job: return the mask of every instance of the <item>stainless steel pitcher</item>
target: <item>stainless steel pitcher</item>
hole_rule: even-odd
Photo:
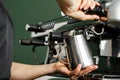
[[[73,69],[76,68],[76,67],[79,63],[82,64],[82,68],[85,68],[86,67],[94,64],[91,52],[83,35],[84,34],[78,34],[80,35],[71,36],[68,38],[66,38],[67,47],[68,51],[69,60],[71,64],[71,66]]]

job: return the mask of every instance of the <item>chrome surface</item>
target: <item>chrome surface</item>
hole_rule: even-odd
[[[103,56],[107,56],[111,57],[112,55],[112,40],[101,40],[100,43],[100,55]]]
[[[119,26],[120,24],[120,0],[113,0],[111,4],[109,5],[108,10],[108,16],[107,16],[109,21],[113,24]]]
[[[81,34],[79,35],[72,36],[68,39],[66,39],[67,44],[68,46],[67,45],[69,52],[68,53],[70,57],[70,62],[73,64],[71,64],[73,68],[76,67],[77,64],[81,63],[82,64],[82,68],[85,68],[86,67],[94,64],[93,61],[92,55],[90,49],[89,49],[85,39],[83,35]]]

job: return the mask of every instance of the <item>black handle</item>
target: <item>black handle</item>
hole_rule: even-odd
[[[106,11],[100,6],[96,6],[93,10],[89,9],[86,11],[86,14],[95,14],[101,17],[106,17],[107,15],[107,11]]]
[[[29,45],[27,46],[32,45],[42,46],[47,45],[47,43],[36,40],[31,40],[25,39],[21,39],[19,43],[22,45]]]

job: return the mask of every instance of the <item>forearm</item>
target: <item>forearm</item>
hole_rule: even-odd
[[[39,65],[29,65],[17,63],[12,62],[14,63],[12,63],[11,74],[11,80],[13,79],[14,80],[29,80],[34,79],[47,74],[51,74],[55,72],[54,64]]]

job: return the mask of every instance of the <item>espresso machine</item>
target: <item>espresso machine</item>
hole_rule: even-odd
[[[103,0],[99,0],[101,4],[101,6],[97,7],[96,6],[94,10],[90,10],[86,11],[86,14],[96,14],[100,16],[107,17],[108,19],[107,21],[95,20],[90,20],[82,21],[71,18],[67,16],[62,16],[54,19],[41,22],[37,24],[26,24],[26,30],[31,32],[31,35],[29,40],[24,39],[20,40],[20,44],[23,45],[33,45],[33,52],[35,51],[35,47],[42,46],[47,46],[47,50],[46,57],[44,63],[45,64],[53,63],[64,59],[67,59],[69,63],[69,69],[73,69],[80,63],[82,64],[82,68],[95,64],[99,66],[100,67],[96,70],[86,75],[79,80],[120,80],[120,8],[119,10],[120,4],[120,0],[107,0],[109,1]]]

